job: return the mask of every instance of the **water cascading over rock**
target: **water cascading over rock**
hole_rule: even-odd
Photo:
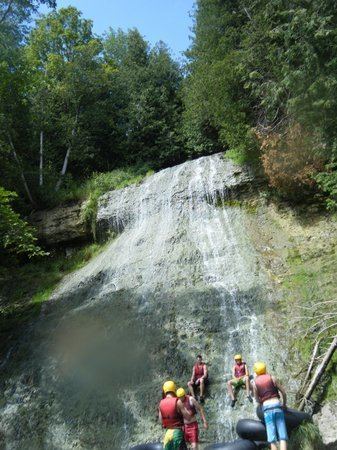
[[[247,212],[223,201],[230,195],[247,190],[253,182],[253,175],[216,154],[163,170],[148,178],[139,186],[132,186],[105,194],[100,201],[97,222],[99,232],[117,231],[118,235],[105,250],[85,267],[63,281],[43,310],[39,321],[29,328],[2,376],[6,378],[0,415],[0,427],[6,448],[85,449],[127,448],[132,444],[159,439],[162,433],[156,417],[162,382],[169,377],[186,386],[196,353],[202,353],[209,366],[211,384],[205,406],[210,425],[203,438],[209,442],[233,438],[236,421],[240,416],[253,416],[253,407],[242,398],[234,411],[230,408],[226,390],[226,381],[230,376],[233,354],[242,352],[249,366],[258,358],[274,366],[275,345],[272,327],[265,324],[265,311],[269,307],[271,294],[261,262],[252,245],[246,229]]]

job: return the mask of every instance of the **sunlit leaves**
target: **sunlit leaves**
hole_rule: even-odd
[[[25,221],[21,219],[19,215],[12,209],[11,202],[16,199],[17,194],[6,190],[0,186],[0,248],[16,254],[25,254],[31,257],[47,255],[36,243],[36,237],[33,228],[28,225]]]

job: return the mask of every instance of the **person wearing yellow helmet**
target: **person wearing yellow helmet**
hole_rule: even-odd
[[[189,420],[193,417],[184,406],[181,400],[176,395],[176,384],[170,380],[163,383],[163,398],[160,402],[159,407],[159,418],[166,431],[164,439],[164,450],[183,450],[187,449],[184,437],[184,433],[183,429],[184,425],[184,419]]]
[[[183,404],[187,411],[189,411],[191,415],[191,419],[184,419],[184,431],[185,441],[190,444],[192,449],[199,449],[198,441],[199,443],[199,431],[197,417],[197,412],[199,412],[203,422],[204,427],[206,430],[208,426],[203,408],[197,401],[193,396],[187,395],[183,388],[179,388],[176,392],[177,397],[181,400]]]
[[[236,398],[235,391],[241,388],[245,388],[246,390],[247,399],[251,402],[253,401],[250,392],[251,388],[250,386],[249,373],[247,365],[243,360],[241,354],[235,354],[234,359],[235,363],[232,369],[232,379],[227,382],[227,387],[229,395],[231,399],[231,406],[234,407],[237,400]]]
[[[268,441],[270,445],[270,450],[277,450],[277,442],[280,442],[280,450],[287,450],[287,442],[288,438],[285,420],[284,411],[286,407],[287,398],[285,390],[278,380],[267,372],[266,364],[262,362],[258,362],[254,364],[255,379],[253,386],[254,395],[257,402],[261,404],[263,409]],[[280,398],[282,398],[282,403],[280,402]]]
[[[189,390],[191,395],[195,398],[195,390],[198,385],[200,388],[200,399],[199,397],[200,402],[204,402],[204,396],[205,386],[208,380],[208,372],[207,365],[203,361],[200,353],[197,357],[197,361],[193,367],[191,379],[188,383]]]

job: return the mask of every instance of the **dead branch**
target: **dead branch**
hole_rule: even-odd
[[[318,366],[309,386],[302,399],[298,410],[303,410],[306,403],[307,403],[316,387],[325,371],[325,370],[329,363],[337,347],[337,336],[335,336],[326,353],[320,365]]]
[[[302,388],[299,390],[301,391],[304,389],[309,379],[315,362],[317,355],[319,347],[321,340],[318,340],[315,344],[310,362],[307,370],[306,375],[304,379],[302,384]]]

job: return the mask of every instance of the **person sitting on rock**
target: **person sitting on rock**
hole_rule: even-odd
[[[200,388],[200,394],[199,401],[202,403],[204,400],[205,385],[207,381],[208,377],[208,372],[206,364],[203,361],[201,355],[197,355],[197,361],[193,367],[191,379],[188,383],[189,390],[191,395],[195,398],[195,389],[198,385]]]
[[[246,390],[247,399],[251,402],[253,401],[250,392],[251,387],[250,386],[249,371],[246,363],[242,359],[242,355],[238,354],[234,356],[235,364],[232,369],[232,374],[233,378],[227,382],[227,386],[229,395],[231,399],[231,407],[234,407],[237,400],[235,395],[235,391],[245,386]]]
[[[159,407],[159,418],[166,431],[164,439],[164,450],[185,450],[187,449],[185,441],[183,428],[184,426],[184,420],[191,420],[192,416],[188,410],[184,406],[181,400],[176,397],[176,384],[172,381],[166,381],[163,386],[163,398],[160,402]]]
[[[280,450],[287,450],[287,442],[288,438],[285,420],[284,409],[286,409],[287,396],[283,387],[275,377],[267,373],[266,364],[262,362],[258,362],[254,364],[254,370],[256,377],[253,384],[253,388],[255,399],[262,405],[267,433],[267,437],[271,450],[277,450],[277,442],[280,442]],[[282,397],[282,404],[281,406],[280,397]]]
[[[197,413],[198,411],[202,419],[205,430],[208,427],[203,408],[197,401],[193,396],[186,395],[184,388],[179,388],[176,392],[177,397],[181,400],[184,406],[189,412],[192,416],[190,420],[184,418],[184,434],[186,443],[191,444],[191,449],[199,449],[198,441],[199,443],[199,431],[197,417]]]

